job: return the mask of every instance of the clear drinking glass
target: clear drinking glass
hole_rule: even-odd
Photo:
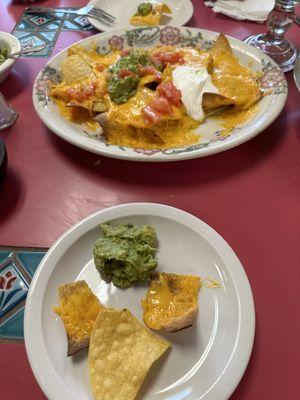
[[[16,121],[18,117],[18,115],[14,109],[8,104],[0,92],[0,130],[4,129],[13,125]]]
[[[292,24],[295,17],[295,1],[291,0],[275,0],[275,5],[268,17],[266,25],[267,25],[267,32],[264,34],[258,34],[247,37],[244,41],[262,51],[273,59],[281,68],[285,72],[293,69],[297,56],[297,51],[294,45],[285,38],[285,34]]]

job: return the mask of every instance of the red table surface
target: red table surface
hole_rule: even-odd
[[[255,299],[257,323],[253,353],[247,370],[231,400],[275,399],[299,399],[300,349],[299,345],[300,329],[300,260],[299,249],[300,227],[300,161],[299,142],[300,96],[296,89],[291,72],[287,74],[289,92],[287,104],[280,116],[268,129],[251,141],[231,150],[213,156],[184,162],[151,164],[128,162],[101,157],[76,148],[57,137],[46,128],[35,113],[31,99],[33,81],[47,59],[26,58],[18,61],[11,76],[0,86],[0,90],[21,115],[14,127],[1,133],[7,147],[9,159],[7,177],[0,190],[0,244],[14,246],[49,246],[71,225],[93,212],[116,204],[142,201],[163,203],[183,209],[202,219],[219,232],[232,247],[241,260],[249,278]],[[1,399],[45,399],[32,374],[26,356],[24,345],[2,344],[0,348]],[[214,13],[199,0],[194,0],[195,14],[189,25],[222,32],[241,39],[250,34],[265,31],[264,25],[248,22],[240,22]],[[11,31],[22,13],[24,6],[11,4],[10,0],[1,0],[0,5],[0,30]],[[91,33],[62,32],[56,44],[55,53]],[[43,1],[44,6],[78,6],[86,4],[84,0],[55,1]],[[287,35],[300,47],[299,27],[293,26]]]

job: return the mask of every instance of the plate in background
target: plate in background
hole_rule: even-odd
[[[133,28],[135,27],[130,24],[130,18],[136,13],[138,5],[144,2],[143,0],[91,0],[87,5],[98,7],[106,11],[115,17],[116,17],[116,21],[113,25],[108,25],[94,19],[88,18],[89,22],[97,29],[100,31],[105,31],[115,29],[121,29],[126,27]],[[193,14],[193,6],[190,0],[164,0],[160,1],[149,1],[152,3],[164,3],[168,5],[172,11],[172,14],[163,16],[160,25],[168,25],[181,26],[186,24],[191,18]]]

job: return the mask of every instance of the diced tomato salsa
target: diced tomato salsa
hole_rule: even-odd
[[[166,52],[158,51],[151,56],[151,60],[155,66],[159,66],[160,65],[164,68],[169,64],[173,64],[177,63],[181,64],[185,62],[180,52]]]
[[[172,106],[180,106],[181,102],[181,92],[174,86],[172,82],[164,82],[157,86],[156,92],[158,93],[158,96],[153,99],[148,106],[145,107],[143,111],[144,112],[144,116],[146,123],[150,124],[154,124],[160,121],[163,115],[172,114]]]
[[[181,92],[174,86],[172,82],[162,82],[156,89],[156,90],[159,94],[161,96],[167,99],[172,105],[176,106],[180,106],[181,102]]]

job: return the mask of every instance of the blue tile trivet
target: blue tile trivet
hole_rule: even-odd
[[[0,341],[10,339],[23,340],[23,327],[24,307],[27,294],[33,275],[45,253],[45,251],[38,250],[32,251],[18,249],[16,250],[0,250]]]
[[[84,31],[94,29],[89,23],[86,17],[67,13],[68,10],[78,9],[78,7],[71,7],[69,8],[60,8],[60,12],[46,13],[40,14],[24,12],[12,33],[20,40],[23,49],[25,49],[41,45],[45,43],[46,47],[40,52],[27,55],[27,57],[47,57],[51,54],[60,31]],[[66,13],[61,12],[61,11],[65,11]]]

